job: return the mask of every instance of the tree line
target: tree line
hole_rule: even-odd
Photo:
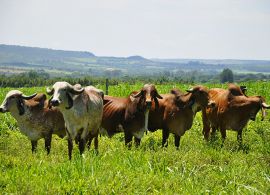
[[[109,85],[116,85],[119,83],[123,82],[131,84],[135,84],[137,82],[147,83],[162,84],[170,83],[174,82],[185,83],[211,83],[240,82],[244,82],[252,80],[256,81],[261,80],[270,80],[270,75],[258,74],[235,74],[229,69],[225,69],[219,74],[215,75],[211,75],[203,74],[198,71],[185,72],[181,71],[173,74],[168,71],[162,72],[159,74],[148,76],[135,76],[109,77]],[[47,72],[41,72],[31,71],[26,73],[16,74],[10,76],[0,75],[0,87],[13,87],[15,88],[22,87],[45,86],[49,86],[53,84],[57,81],[66,81],[72,84],[79,83],[83,85],[83,86],[100,84],[104,85],[106,81],[105,77],[86,76],[80,77],[69,76],[61,77],[51,77]]]

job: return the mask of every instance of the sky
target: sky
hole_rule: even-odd
[[[180,58],[215,59],[259,59],[270,60],[270,0],[265,0],[0,0],[0,44],[20,45],[68,50],[90,51],[99,56],[125,56],[139,55],[149,58]]]

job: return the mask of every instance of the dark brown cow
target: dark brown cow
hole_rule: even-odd
[[[152,108],[149,115],[149,124],[148,129],[151,131],[155,131],[158,129],[162,129],[163,138],[162,139],[162,146],[168,146],[168,141],[169,133],[173,133],[175,136],[175,146],[179,149],[181,135],[184,135],[185,131],[191,128],[195,114],[202,109],[208,106],[214,106],[214,102],[209,102],[208,89],[202,86],[196,86],[192,89],[186,91],[189,92],[185,94],[176,89],[170,91],[172,92],[169,94],[162,95],[163,99],[159,101],[159,109]]]
[[[242,93],[236,93],[237,91],[231,89],[231,86],[229,86],[228,90],[218,88],[210,89],[209,92],[210,99],[216,102],[216,107],[212,108],[208,108],[203,110],[203,133],[206,140],[210,139],[209,138],[210,130],[212,127],[212,134],[214,134],[218,128],[220,129],[223,140],[224,141],[226,137],[226,130],[230,129],[238,132],[237,138],[241,143],[242,139],[242,130],[247,124],[250,119],[254,121],[259,110],[263,110],[262,111],[264,119],[265,114],[265,110],[270,108],[265,102],[264,98],[260,96],[251,96],[249,97],[240,91]]]
[[[150,84],[146,84],[139,92],[133,92],[126,98],[107,96],[104,97],[104,108],[103,113],[102,128],[101,132],[102,134],[106,133],[111,138],[115,133],[124,132],[125,136],[125,145],[129,144],[132,140],[133,135],[135,138],[135,143],[137,147],[140,143],[140,141],[143,136],[145,131],[147,131],[149,111],[152,105],[152,102],[155,102],[155,107],[158,107],[158,99],[156,98],[163,99],[158,93],[154,85]]]
[[[45,140],[45,147],[48,154],[50,153],[51,143],[52,134],[56,134],[60,137],[64,137],[66,135],[64,119],[63,116],[57,108],[49,109],[48,106],[48,101],[45,94],[34,94],[30,96],[26,96],[21,92],[17,90],[11,90],[6,96],[0,108],[0,112],[4,113],[9,111],[13,117],[17,120],[20,131],[24,134],[31,140],[32,148],[32,152],[35,152],[37,147],[37,143],[39,139],[44,138]]]

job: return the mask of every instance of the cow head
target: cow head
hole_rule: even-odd
[[[53,106],[66,107],[64,108],[69,109],[73,107],[73,96],[81,94],[84,90],[84,88],[81,88],[81,86],[77,84],[73,86],[66,82],[57,82],[53,85],[52,89],[47,88],[47,94],[52,96],[51,97],[49,101],[49,104]]]
[[[155,103],[155,107],[158,108],[159,105],[158,100],[159,99],[163,99],[156,90],[155,85],[151,84],[145,84],[143,88],[137,93],[133,94],[131,94],[131,98],[135,98],[135,99],[139,98],[139,106],[143,107],[141,108],[146,108],[148,111],[152,106],[152,99]]]
[[[4,113],[7,112],[14,112],[16,111],[20,114],[18,115],[23,115],[25,111],[24,106],[24,100],[29,100],[33,98],[37,95],[36,93],[32,95],[28,96],[24,95],[21,91],[17,90],[12,90],[8,92],[5,98],[0,107],[0,112]]]
[[[189,93],[191,93],[191,100],[192,104],[196,103],[201,108],[213,107],[215,106],[215,102],[209,99],[209,95],[208,92],[209,92],[207,88],[203,86],[196,86],[188,90],[185,90]]]
[[[228,85],[228,89],[232,95],[236,96],[245,95],[247,88],[246,86],[240,86],[239,88],[239,86],[232,83],[229,83]]]

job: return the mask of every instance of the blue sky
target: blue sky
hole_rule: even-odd
[[[90,51],[99,56],[122,56],[141,55],[148,58],[193,58],[236,59],[270,59],[270,0],[265,0],[0,0],[0,43],[61,49]]]

